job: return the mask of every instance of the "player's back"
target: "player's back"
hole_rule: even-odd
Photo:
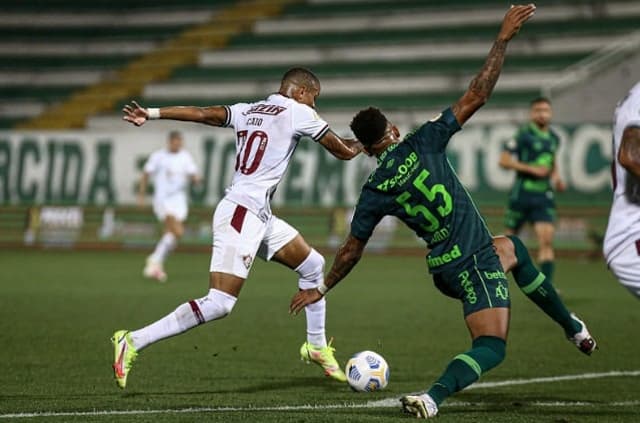
[[[491,236],[473,201],[459,180],[448,160],[445,149],[452,135],[461,128],[449,108],[439,116],[405,137],[402,143],[392,145],[378,157],[378,166],[364,186],[352,223],[352,235],[360,239],[368,239],[374,224],[384,215],[396,216],[428,244],[431,251],[427,259],[431,272],[439,272],[469,257],[482,248],[491,244]]]
[[[628,242],[634,242],[640,238],[640,180],[626,170],[617,160],[623,133],[626,127],[633,124],[640,125],[640,83],[637,83],[618,105],[614,114],[612,175],[613,179],[613,201],[604,242],[604,253],[608,263],[614,258]]]
[[[328,130],[328,124],[317,116],[313,109],[292,99],[279,94],[273,94],[263,101],[252,103],[240,103],[227,107],[227,121],[225,126],[233,127],[236,132],[236,149],[235,172],[232,183],[228,188],[226,198],[244,206],[259,216],[266,218],[271,214],[269,201],[278,184],[284,175],[290,159],[301,137],[308,136],[317,142]]]

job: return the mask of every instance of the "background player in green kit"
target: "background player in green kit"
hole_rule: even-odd
[[[461,301],[466,323],[472,339],[472,348],[454,358],[437,381],[424,394],[406,396],[401,399],[404,410],[423,418],[436,416],[440,402],[479,379],[481,374],[496,366],[504,359],[510,312],[509,291],[505,271],[513,271],[514,278],[525,294],[557,322],[581,351],[590,354],[596,345],[582,322],[570,314],[544,276],[533,265],[526,249],[518,238],[497,237],[493,239],[470,197],[450,166],[445,150],[451,137],[488,99],[501,71],[508,42],[534,13],[535,5],[512,7],[505,16],[500,32],[483,67],[466,92],[453,106],[405,137],[401,143],[398,129],[376,108],[364,109],[353,118],[351,128],[369,154],[378,157],[378,166],[363,187],[351,225],[351,232],[337,253],[334,263],[324,282],[316,288],[299,291],[291,300],[290,311],[296,314],[307,305],[319,300],[333,287],[344,278],[357,263],[374,228],[385,215],[395,215],[428,244],[427,264],[437,287],[445,294]]]
[[[505,218],[505,225],[509,234],[516,234],[525,223],[532,223],[538,242],[538,262],[548,281],[552,280],[554,268],[554,255],[553,244],[555,212],[554,190],[563,191],[565,186],[559,175],[555,159],[560,140],[558,136],[550,127],[552,112],[551,102],[546,98],[540,97],[532,101],[530,107],[530,122],[519,130],[513,139],[506,144],[499,161],[500,167],[516,170],[516,180],[510,194],[508,208]]]

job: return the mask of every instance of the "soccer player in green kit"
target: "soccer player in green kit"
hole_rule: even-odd
[[[526,249],[517,237],[492,237],[473,202],[450,166],[445,150],[451,137],[488,99],[501,71],[507,44],[534,12],[535,5],[524,6],[513,6],[505,15],[501,29],[484,65],[465,93],[454,105],[401,140],[398,129],[376,108],[363,109],[352,119],[351,128],[369,154],[377,157],[378,166],[363,187],[351,225],[351,233],[338,251],[333,265],[324,282],[314,289],[301,290],[292,298],[290,312],[296,314],[308,304],[318,301],[350,272],[360,259],[365,246],[377,223],[386,215],[395,215],[427,242],[430,250],[426,261],[436,285],[442,293],[462,301],[465,320],[472,339],[472,348],[454,358],[437,381],[424,394],[404,396],[401,400],[404,411],[423,418],[435,417],[439,406],[446,398],[478,380],[481,375],[504,360],[510,313],[509,291],[505,271],[512,271],[516,282],[523,292],[562,327],[567,337],[584,353],[590,354],[596,345],[583,322],[570,314],[544,276],[533,265]]]
[[[533,100],[530,107],[530,122],[519,130],[515,137],[506,144],[499,161],[501,168],[516,170],[516,180],[509,197],[509,203],[505,218],[505,224],[508,234],[516,234],[526,222],[532,223],[538,242],[538,262],[547,279],[552,282],[554,267],[554,255],[553,244],[555,213],[554,190],[561,192],[566,188],[558,173],[555,158],[560,140],[557,134],[549,127],[552,115],[551,102],[546,98],[540,97]]]

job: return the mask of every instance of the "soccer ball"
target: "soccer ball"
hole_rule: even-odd
[[[350,386],[354,391],[363,392],[370,392],[383,389],[387,386],[389,377],[389,368],[387,363],[383,357],[376,353],[371,351],[363,351],[356,354],[347,362],[345,372]]]

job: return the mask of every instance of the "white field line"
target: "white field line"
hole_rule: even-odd
[[[199,407],[179,409],[116,410],[99,410],[79,412],[33,412],[0,414],[0,419],[9,419],[51,417],[104,416],[131,415],[207,413],[242,412],[295,411],[341,409],[382,408],[399,406],[398,398],[394,397],[381,400],[371,401],[364,403],[358,403],[290,405],[259,407],[248,406],[244,407]],[[543,383],[550,383],[567,381],[619,377],[640,377],[640,370],[633,371],[614,371],[599,373],[591,373],[527,379],[516,379],[497,382],[487,382],[474,384],[466,390]],[[640,400],[603,403],[599,402],[595,403],[582,401],[570,401],[532,402],[527,405],[537,407],[571,407],[580,406],[601,407],[605,406],[614,407],[631,407],[640,406]],[[453,407],[464,407],[490,405],[489,403],[451,401],[442,406],[446,408]]]

